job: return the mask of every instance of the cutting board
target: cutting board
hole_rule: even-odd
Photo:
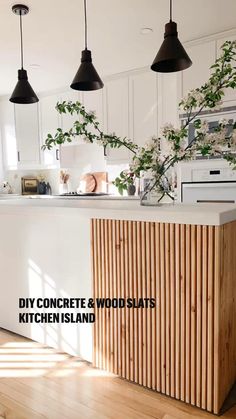
[[[106,172],[92,172],[93,175],[96,180],[96,187],[95,192],[102,192],[107,193],[108,191],[108,173]]]
[[[83,193],[95,192],[95,190],[97,186],[96,178],[92,175],[94,174],[84,174],[82,177],[81,175],[79,188]]]
[[[102,192],[107,193],[108,177],[108,176],[107,172],[94,172],[92,173],[87,173],[81,176],[80,180],[79,187],[78,189],[82,192],[87,192],[85,193],[92,192]]]

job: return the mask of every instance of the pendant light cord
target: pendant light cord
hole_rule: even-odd
[[[170,22],[172,22],[172,0],[170,0]]]
[[[84,0],[84,10],[85,26],[85,48],[87,51],[87,7],[86,0]]]
[[[23,69],[23,38],[22,31],[23,33],[22,28],[22,13],[20,10],[20,29],[21,45],[21,69]]]

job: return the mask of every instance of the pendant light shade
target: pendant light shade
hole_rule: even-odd
[[[170,0],[170,21],[165,25],[165,29],[164,40],[158,52],[152,65],[151,64],[151,69],[156,72],[161,72],[166,73],[179,71],[184,70],[188,68],[192,65],[192,62],[184,48],[178,38],[177,25],[176,23],[172,21],[172,0]]]
[[[81,64],[72,83],[70,87],[73,89],[78,90],[84,91],[95,90],[101,89],[104,85],[92,63],[91,52],[90,50],[86,49],[82,51],[81,62]]]
[[[26,104],[35,103],[39,101],[39,100],[28,81],[27,71],[23,69],[19,70],[18,71],[18,81],[10,99],[11,102],[19,104]]]
[[[29,8],[24,5],[17,4],[12,7],[12,12],[20,16],[20,25],[21,47],[21,68],[18,72],[18,81],[12,94],[9,100],[13,103],[20,104],[29,104],[38,102],[39,100],[33,89],[28,81],[27,71],[23,67],[23,48],[22,25],[22,16],[27,14],[29,12]]]
[[[94,90],[102,89],[104,85],[95,68],[93,65],[92,60],[91,51],[87,49],[87,15],[86,0],[84,0],[85,27],[85,48],[82,52],[81,60],[81,64],[76,74],[70,87],[75,90],[87,91]]]

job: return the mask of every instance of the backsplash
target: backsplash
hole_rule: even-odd
[[[45,182],[49,182],[51,186],[53,195],[56,195],[60,193],[59,187],[60,183],[60,169],[50,169],[46,170],[22,170],[7,171],[3,177],[2,176],[2,181],[5,181],[9,183],[12,189],[12,192],[16,194],[21,194],[21,178],[26,176],[30,176],[39,178],[43,178]],[[117,165],[105,165],[104,170],[108,172],[108,191],[112,194],[119,195],[117,189],[112,183],[115,178],[120,172],[128,167],[128,164],[119,164]],[[86,173],[86,168],[81,169],[66,169],[68,174],[69,174],[68,189],[69,192],[76,191],[79,185],[80,179],[83,174]],[[0,194],[3,192],[3,187],[1,182]]]

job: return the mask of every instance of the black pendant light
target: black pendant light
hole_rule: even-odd
[[[170,21],[165,25],[165,29],[164,40],[158,52],[152,65],[151,64],[151,69],[156,72],[161,72],[166,73],[179,71],[184,70],[188,68],[192,65],[192,62],[182,45],[178,38],[177,25],[176,23],[172,21],[172,0],[170,0]]]
[[[86,0],[84,0],[84,5],[85,27],[85,50],[82,51],[81,62],[80,66],[70,87],[75,90],[86,91],[102,89],[104,85],[92,63],[91,51],[87,49],[87,9]]]
[[[29,10],[27,6],[19,4],[15,4],[12,8],[13,13],[20,16],[20,26],[21,48],[21,68],[18,72],[18,81],[10,99],[9,100],[14,103],[21,104],[30,104],[38,102],[39,100],[28,81],[27,71],[23,67],[23,47],[22,24],[22,16],[28,14]]]

